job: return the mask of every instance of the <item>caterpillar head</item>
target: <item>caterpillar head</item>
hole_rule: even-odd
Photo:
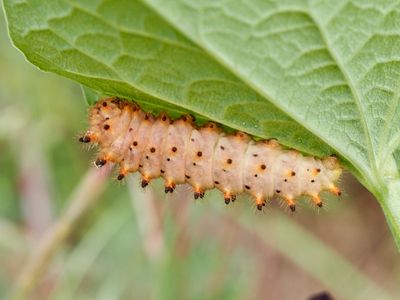
[[[118,106],[117,100],[115,100],[112,98],[108,98],[97,102],[90,111],[89,120],[89,122],[91,126],[95,126],[111,118],[117,117],[121,112],[121,110]]]

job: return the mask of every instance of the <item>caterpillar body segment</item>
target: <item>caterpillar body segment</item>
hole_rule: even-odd
[[[291,210],[295,211],[297,198],[307,195],[315,205],[322,208],[321,192],[327,190],[338,196],[342,193],[335,184],[341,175],[342,170],[336,158],[330,157],[321,159],[303,155],[295,150],[284,150],[276,140],[254,141],[245,133],[226,134],[214,123],[209,123],[201,127],[196,127],[193,116],[185,116],[173,121],[166,114],[161,114],[157,117],[144,112],[134,103],[113,98],[99,100],[89,111],[89,130],[79,140],[84,143],[96,143],[100,149],[98,158],[95,163],[99,168],[110,161],[119,165],[119,173],[117,178],[121,180],[130,173],[138,171],[142,174],[142,187],[146,187],[151,180],[161,176],[165,180],[165,193],[173,192],[177,184],[188,183],[192,186],[195,199],[202,198],[207,190],[215,188],[221,190],[226,204],[236,200],[236,195],[245,192],[251,195],[255,202],[257,209],[261,209],[270,198],[277,197],[284,199]]]

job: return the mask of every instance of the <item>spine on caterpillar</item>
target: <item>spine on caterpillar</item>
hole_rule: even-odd
[[[128,173],[139,171],[142,176],[141,184],[144,189],[153,178],[163,177],[165,181],[165,193],[172,193],[177,184],[188,183],[193,187],[194,199],[203,198],[206,190],[217,188],[223,192],[225,203],[228,204],[236,199],[236,195],[246,191],[251,195],[260,211],[267,200],[276,197],[283,199],[291,210],[295,210],[296,200],[301,196],[308,196],[317,206],[322,207],[321,192],[327,190],[338,196],[342,193],[335,184],[341,175],[342,170],[336,158],[332,157],[321,159],[303,155],[295,150],[284,150],[276,140],[254,141],[245,133],[227,134],[221,131],[215,123],[209,123],[201,127],[196,127],[192,116],[187,115],[173,121],[164,113],[156,117],[143,111],[134,103],[114,98],[100,99],[89,111],[89,130],[79,140],[84,143],[96,143],[100,149],[99,155],[95,162],[96,167],[102,167],[108,162],[113,162],[119,165],[118,180],[122,180]]]

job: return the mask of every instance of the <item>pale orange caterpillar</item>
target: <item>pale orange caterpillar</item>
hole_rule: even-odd
[[[157,117],[144,112],[134,103],[114,98],[100,100],[90,109],[89,118],[90,129],[79,140],[84,143],[97,143],[101,151],[94,165],[100,167],[109,162],[119,164],[118,180],[122,180],[127,174],[139,171],[142,175],[142,187],[146,187],[151,179],[163,177],[165,181],[165,193],[173,192],[176,184],[188,183],[193,187],[195,199],[203,198],[205,191],[215,187],[223,192],[226,205],[236,199],[236,195],[245,192],[251,195],[260,211],[267,201],[275,196],[285,200],[292,211],[295,211],[295,201],[301,196],[309,196],[317,206],[322,207],[320,192],[327,190],[338,196],[342,193],[334,184],[341,175],[342,170],[336,158],[332,157],[321,159],[303,155],[295,150],[284,150],[276,140],[254,141],[246,133],[226,134],[212,122],[199,128],[195,126],[193,116],[183,116],[174,122],[163,113]]]

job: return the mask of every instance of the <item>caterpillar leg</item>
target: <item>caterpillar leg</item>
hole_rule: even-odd
[[[232,201],[233,203],[236,199],[236,195],[232,194],[229,192],[225,192],[224,195],[224,200],[226,205],[227,205]]]
[[[201,188],[196,188],[194,192],[194,199],[203,198],[205,194],[204,190],[200,189]]]
[[[286,203],[287,201],[288,206],[292,212],[295,212],[296,208],[296,205],[293,199],[294,198],[287,197],[286,199],[285,197]]]
[[[335,185],[331,185],[329,189],[330,192],[336,196],[341,196],[341,190],[337,187]]]
[[[151,179],[145,176],[143,177],[142,178],[141,183],[141,187],[144,188],[147,186],[148,186],[149,183]]]
[[[165,184],[165,193],[173,193],[174,190],[176,186],[175,183],[168,181]]]
[[[126,169],[124,168],[120,168],[117,178],[117,180],[121,181],[122,180],[123,180],[128,173]]]
[[[142,188],[144,188],[148,186],[152,178],[152,177],[143,172],[141,178],[141,182],[140,184]]]
[[[255,203],[256,201],[256,206],[259,211],[261,211],[263,207],[264,205],[265,207],[265,200],[264,202],[263,198],[259,197],[257,197]]]
[[[323,203],[319,195],[316,194],[311,196],[313,198],[311,198],[314,204],[316,204],[318,207],[322,208],[323,204]]]

